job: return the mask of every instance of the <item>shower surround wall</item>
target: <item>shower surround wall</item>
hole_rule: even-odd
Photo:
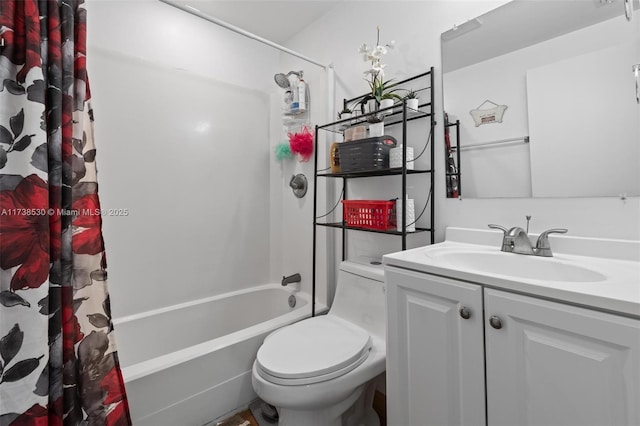
[[[272,230],[281,229],[272,234],[281,239],[276,243],[285,248],[279,259],[281,265],[280,270],[285,274],[301,273],[303,289],[311,289],[312,275],[312,249],[313,239],[312,235],[313,201],[313,157],[307,162],[301,162],[296,159],[271,163],[272,175],[272,182],[276,182],[277,188],[284,188],[284,191],[275,191],[281,199],[272,198]],[[324,69],[287,54],[280,53],[281,72],[292,70],[304,70],[304,81],[309,84],[310,94],[309,126],[313,134],[315,124],[328,122],[330,114],[328,109],[327,73]],[[327,255],[325,235],[317,235],[317,284],[317,302],[325,304],[328,297],[331,301],[332,295],[327,293],[327,287],[323,284],[327,281],[326,264]],[[272,152],[276,145],[287,141],[287,129],[282,120],[282,101],[284,92],[281,88],[272,100],[272,123],[279,123],[273,126],[271,138]],[[302,199],[296,198],[289,187],[291,176],[300,173],[306,175],[309,185],[307,193]],[[319,140],[319,150],[322,160],[318,163],[323,165],[324,140]],[[324,205],[325,193],[318,193],[319,205]],[[299,52],[306,52],[302,48]]]
[[[101,119],[95,130],[102,141],[100,152],[103,208],[128,208],[128,216],[104,216],[105,241],[110,254],[109,265],[115,318],[279,280],[281,265],[269,255],[282,251],[278,238],[272,238],[270,231],[270,205],[274,190],[284,190],[270,182],[270,92],[276,91],[271,76],[280,70],[278,51],[156,1],[93,1],[88,3],[89,14],[94,17],[88,43],[95,112]]]
[[[135,424],[174,425],[177,417],[186,424],[200,424],[243,408],[255,397],[250,382],[250,365],[265,334],[280,326],[309,314],[311,256],[310,217],[303,217],[309,198],[295,202],[288,185],[289,173],[298,169],[299,163],[278,164],[274,159],[273,146],[282,140],[281,104],[282,92],[273,82],[273,74],[283,71],[280,52],[157,1],[93,1],[89,3],[90,16],[97,16],[89,41],[95,111],[102,120],[96,131],[103,143],[100,148],[102,208],[127,209],[128,215],[104,217],[104,234],[108,251],[115,324],[124,327],[122,361],[130,366],[148,343],[134,336],[144,333],[144,321],[151,322],[162,340],[176,341],[175,330],[164,327],[149,313],[166,312],[187,304],[193,318],[193,304],[214,298],[220,301],[213,311],[201,310],[195,321],[176,327],[181,335],[192,336],[198,344],[178,350],[170,358],[177,362],[163,363],[163,356],[148,360],[154,371],[142,378],[129,368],[124,371]],[[302,287],[295,318],[258,321],[259,334],[239,332],[232,327],[264,313],[290,309],[286,298],[292,287]],[[235,293],[252,294],[271,282],[283,296],[276,299],[259,297],[257,304],[233,303]],[[213,367],[197,381],[170,379],[176,370],[195,374],[210,362]],[[282,288],[279,284],[283,274],[303,273],[303,284]],[[228,335],[210,340],[199,328],[230,330]],[[310,72],[313,99],[323,82]],[[210,349],[205,354],[195,350],[204,345]]]

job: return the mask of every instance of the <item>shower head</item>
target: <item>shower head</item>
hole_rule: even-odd
[[[274,79],[277,85],[282,88],[286,89],[290,87],[290,83],[286,75],[282,73],[281,73],[274,75]]]
[[[297,71],[299,72],[291,71],[285,75],[284,73],[279,73],[274,75],[274,79],[277,85],[282,88],[286,89],[290,87],[290,82],[288,78],[292,73],[300,78],[304,77],[303,76],[303,71]]]

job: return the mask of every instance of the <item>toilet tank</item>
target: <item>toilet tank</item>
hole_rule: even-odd
[[[386,314],[386,300],[383,268],[379,259],[360,257],[355,259],[342,262],[340,265],[334,300],[328,315],[334,315],[361,327],[378,337],[385,340]]]

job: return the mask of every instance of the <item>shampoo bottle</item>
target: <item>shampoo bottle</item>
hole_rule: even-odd
[[[301,78],[298,82],[297,86],[298,98],[298,108],[300,112],[302,112],[306,110],[306,85],[305,81]]]

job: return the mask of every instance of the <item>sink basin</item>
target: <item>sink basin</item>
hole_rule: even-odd
[[[382,260],[387,271],[406,270],[438,277],[446,277],[486,288],[499,289],[575,305],[592,307],[606,311],[624,314],[633,318],[640,318],[640,241],[570,236],[562,236],[550,241],[555,255],[548,258],[502,252],[500,248],[503,237],[500,233],[486,230],[448,227],[445,241],[431,245],[385,255]]]
[[[577,282],[598,282],[606,280],[606,276],[598,272],[579,265],[564,262],[556,259],[500,252],[488,252],[450,251],[438,253],[433,257],[452,268],[517,278],[548,281]]]

